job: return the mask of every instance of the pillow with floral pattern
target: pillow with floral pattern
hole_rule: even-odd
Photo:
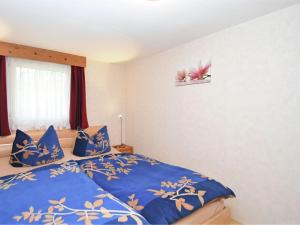
[[[73,152],[74,155],[82,157],[86,156],[90,156],[103,154],[108,152],[111,150],[110,145],[109,137],[107,129],[107,126],[104,126],[98,130],[96,134],[91,137],[85,132],[81,129],[78,132],[77,138],[76,139],[75,146]]]
[[[44,134],[40,139],[36,145],[33,139],[27,134],[21,130],[17,130],[16,133],[15,139],[13,143],[12,150],[10,157],[10,164],[15,167],[36,166],[47,164],[54,162],[63,158],[64,154],[59,142],[59,140],[55,130],[53,126],[50,126]]]

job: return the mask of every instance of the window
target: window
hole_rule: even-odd
[[[57,128],[69,128],[69,122],[70,90],[70,66],[15,58],[7,58],[7,83],[8,105],[8,113],[10,129],[14,130],[19,129],[25,130],[44,129],[53,124]]]

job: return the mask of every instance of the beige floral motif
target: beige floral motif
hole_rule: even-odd
[[[85,152],[87,152],[87,155],[92,156],[97,155],[102,152],[105,152],[110,146],[109,140],[104,139],[104,134],[100,132],[96,133],[95,135],[90,138],[85,132],[81,130],[81,131],[78,132],[77,139],[80,139],[88,141],[89,144],[94,145],[95,145],[96,148],[100,148],[102,149],[100,153],[99,150],[95,149],[89,149]],[[95,138],[96,142],[93,141]]]
[[[77,163],[75,162],[64,162],[66,163],[62,163],[57,169],[50,169],[50,172],[51,176],[49,177],[53,178],[63,174],[68,171],[69,172],[75,173],[79,173],[80,172],[80,168],[79,168]]]
[[[33,206],[30,206],[29,210],[21,213],[21,215],[17,215],[12,218],[18,222],[26,222],[30,223],[35,222],[42,222],[46,225],[66,225],[64,218],[69,215],[77,215],[77,222],[83,221],[87,225],[92,225],[94,220],[97,220],[102,217],[107,219],[116,217],[119,222],[124,222],[128,221],[129,216],[135,221],[137,225],[141,225],[142,223],[141,216],[123,203],[122,203],[113,196],[109,194],[102,193],[102,194],[96,196],[97,199],[94,201],[85,201],[83,208],[79,209],[73,208],[67,205],[65,197],[58,200],[49,200],[50,205],[48,208],[47,212],[42,212],[42,210],[35,210]],[[108,209],[103,206],[105,201],[109,199],[121,205],[124,209],[122,210]],[[103,189],[98,189],[101,191]]]
[[[32,151],[25,151],[23,154],[23,158],[26,159],[30,157],[31,155],[35,155],[36,154]]]
[[[46,145],[39,144],[37,147],[40,153],[38,157],[40,158],[41,157],[49,154],[49,150],[47,149]],[[59,151],[55,149],[57,149],[59,148],[54,145],[53,148],[53,153],[55,150],[58,154]],[[51,158],[57,158],[53,156],[55,155],[52,156],[51,154]]]
[[[202,206],[205,204],[204,196],[206,193],[206,191],[198,190],[197,192],[196,190],[192,185],[196,183],[198,183],[191,180],[184,176],[185,177],[181,177],[181,179],[174,183],[170,181],[162,181],[161,183],[161,187],[163,187],[159,190],[152,189],[148,189],[148,191],[153,192],[155,196],[159,196],[162,198],[167,198],[175,202],[176,208],[180,211],[184,208],[190,211],[194,209],[194,206],[186,202],[186,199],[184,199],[184,196],[197,196]],[[174,189],[174,191],[167,191],[163,188]]]
[[[93,156],[97,155],[100,153],[96,150],[94,149],[92,150],[87,150],[85,151],[89,154],[86,155]]]
[[[37,155],[38,159],[49,154],[50,152],[45,145],[41,144],[38,145],[36,150],[32,149],[36,147],[32,141],[30,143],[28,140],[24,140],[22,144],[24,145],[16,144],[18,151],[13,153],[11,153],[10,161],[11,165],[13,163],[19,164],[25,167],[26,166],[31,166],[33,165],[28,165],[22,162],[21,161],[18,157],[20,153],[24,159],[28,159],[32,156]],[[53,145],[51,154],[50,156],[51,158],[47,160],[41,160],[36,162],[37,165],[42,165],[51,163],[55,161],[57,161],[59,152],[61,151],[59,147],[54,145]]]
[[[37,180],[35,178],[36,175],[31,172],[25,172],[27,173],[23,173],[15,174],[17,175],[1,180],[0,178],[0,190],[6,190],[10,188],[15,185],[17,185],[18,184],[14,182],[17,180],[26,181],[24,180],[33,181]]]
[[[17,156],[18,154],[22,154],[22,157],[26,159],[30,157],[30,156],[35,154],[39,154],[41,153],[37,150],[33,150],[30,148],[35,147],[36,147],[33,142],[33,141],[24,140],[22,144],[16,144],[16,146],[18,149],[18,151],[13,153],[11,153],[10,160],[10,164],[15,163],[19,164],[23,166],[30,166],[32,165],[28,165],[20,161],[18,157]]]
[[[34,147],[33,142],[34,141],[30,141],[30,143],[28,140],[24,140],[22,144],[24,145],[21,145],[17,143],[16,146],[18,149],[23,149],[27,147],[31,147],[33,145]]]
[[[144,209],[144,206],[140,205],[138,205],[139,201],[139,199],[135,198],[135,194],[130,195],[128,198],[131,200],[127,201],[127,203],[128,205],[134,209],[138,211],[140,211]]]
[[[178,198],[180,199],[176,199],[175,202],[176,206],[179,212],[180,210],[181,212],[182,207],[190,211],[194,209],[194,207],[192,205],[185,202],[186,200],[183,198]]]
[[[114,161],[116,165],[109,161],[105,161],[107,160],[106,156],[100,155],[99,158],[99,162],[100,160],[102,166],[100,167],[94,162],[90,160],[82,164],[80,168],[91,178],[93,178],[94,174],[94,173],[98,173],[102,174],[106,176],[108,181],[114,180],[115,179],[119,179],[119,175],[122,174],[128,175],[132,170],[130,167],[139,163],[139,161],[145,161],[149,163],[149,164],[153,166],[159,164],[159,162],[155,160],[145,157],[138,157],[134,155],[121,155],[111,154],[108,158],[108,160]]]
[[[107,149],[110,145],[109,141],[104,138],[104,134],[100,132],[98,132],[93,138],[97,139],[96,140],[96,146],[98,147],[102,147],[103,149]]]
[[[55,145],[52,147],[51,158],[55,160],[58,158],[58,154],[60,151],[60,149],[56,146]],[[44,147],[43,151],[45,151],[45,148],[47,147]]]
[[[114,179],[118,179],[117,172],[116,168],[111,164],[109,163],[102,163],[103,167],[104,168],[98,168],[96,163],[95,163],[90,160],[85,163],[81,165],[81,169],[86,172],[87,175],[91,178],[93,178],[94,173],[100,173],[106,176],[107,176],[107,180],[109,181]]]
[[[138,161],[145,161],[147,162],[152,166],[159,164],[159,162],[157,160],[149,158],[150,157],[140,156],[133,155],[132,154],[128,156],[124,156],[126,159],[127,157],[128,163],[133,164],[138,164]]]

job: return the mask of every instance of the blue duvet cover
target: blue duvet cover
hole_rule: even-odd
[[[112,154],[95,158],[78,161],[81,169],[99,185],[143,215],[151,224],[169,224],[173,223],[205,205],[207,203],[218,198],[222,197],[226,198],[235,196],[232,190],[224,186],[220,183],[212,179],[205,177],[198,173],[190,170],[175,166],[169,165],[141,155],[133,154],[120,154],[116,155]]]
[[[27,172],[0,178],[0,224],[45,224],[49,225],[70,224],[137,224],[149,224],[142,216],[107,192],[103,190],[85,175],[80,170],[76,162],[70,161],[63,164],[56,164],[44,167]]]

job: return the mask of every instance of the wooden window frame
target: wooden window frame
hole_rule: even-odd
[[[45,49],[32,47],[23,45],[16,44],[4,42],[0,42],[0,55],[3,55],[9,57],[14,57],[27,59],[41,61],[50,62],[59,64],[74,65],[72,66],[86,67],[86,57],[71,54],[54,51]]]

